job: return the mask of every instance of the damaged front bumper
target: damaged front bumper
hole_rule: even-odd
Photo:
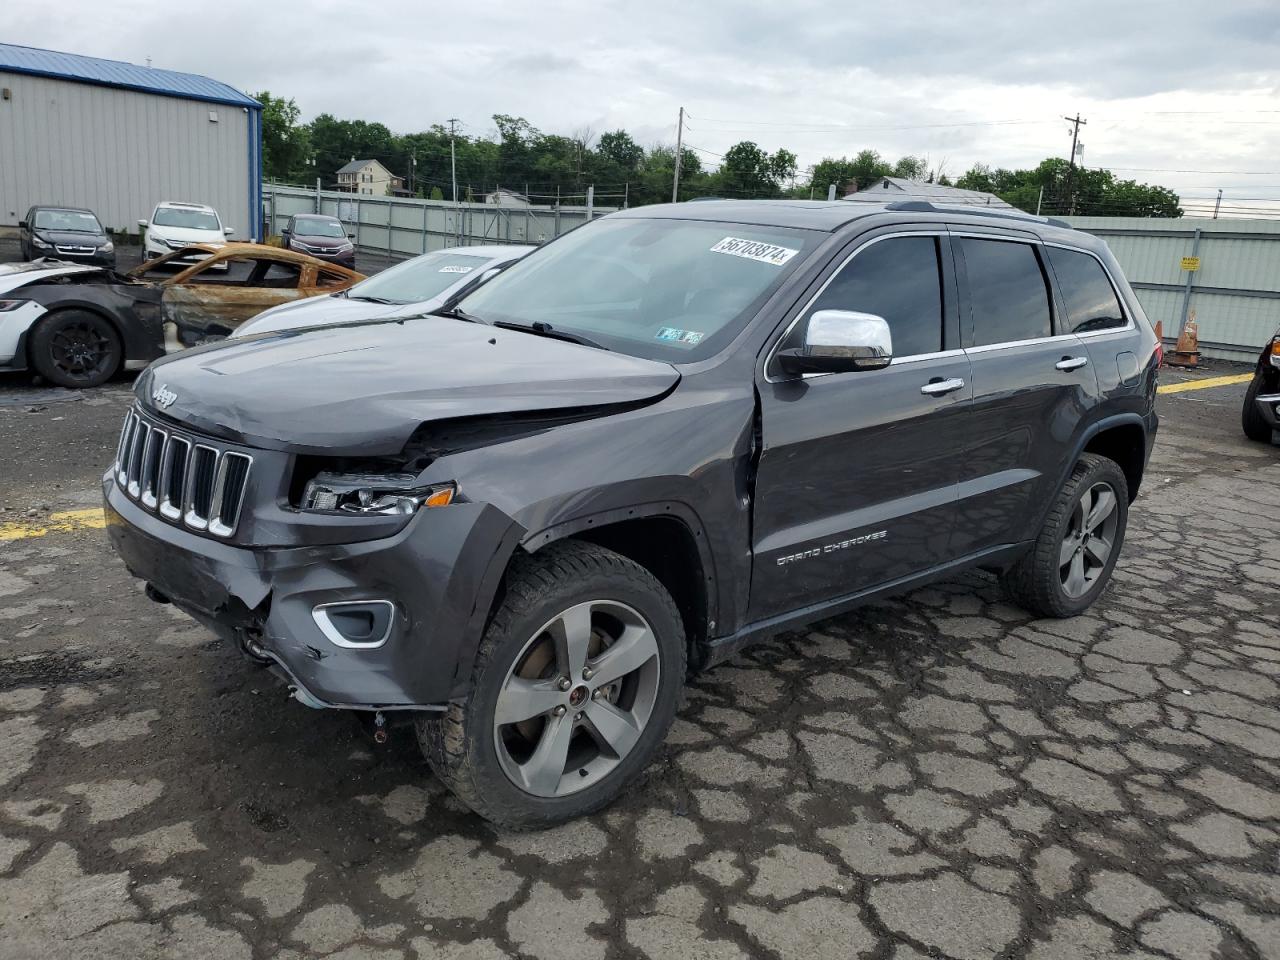
[[[267,661],[309,706],[380,710],[431,710],[467,694],[473,653],[507,559],[519,538],[519,528],[498,510],[485,504],[461,503],[417,513],[394,536],[352,543],[298,546],[248,547],[221,542],[170,524],[129,498],[109,472],[103,482],[108,539],[132,574],[206,626],[257,659]]]

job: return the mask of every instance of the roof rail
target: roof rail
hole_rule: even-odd
[[[884,209],[907,212],[924,212],[957,213],[966,215],[1027,220],[1065,229],[1075,229],[1067,222],[1057,218],[1036,216],[1014,208],[992,208],[984,206],[963,204],[953,204],[942,206],[923,200],[901,200],[887,203]]]

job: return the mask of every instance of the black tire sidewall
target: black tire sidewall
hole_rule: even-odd
[[[1123,471],[1112,460],[1099,458],[1082,473],[1073,474],[1072,482],[1062,492],[1061,496],[1069,496],[1071,508],[1062,513],[1052,531],[1046,530],[1049,535],[1047,547],[1055,561],[1052,566],[1052,581],[1045,585],[1051,589],[1054,604],[1066,615],[1075,615],[1089,608],[1105,590],[1109,583],[1123,546],[1127,529],[1128,499],[1127,482]],[[1079,598],[1070,597],[1065,593],[1056,562],[1075,505],[1091,487],[1101,481],[1107,482],[1116,495],[1118,518],[1114,543],[1102,572],[1092,588]]]
[[[69,388],[87,388],[99,386],[107,381],[119,371],[123,360],[123,346],[119,335],[111,323],[99,314],[86,310],[69,309],[57,311],[42,318],[33,328],[29,345],[31,364],[40,375],[54,384]],[[89,378],[77,379],[66,374],[54,364],[51,354],[51,341],[55,333],[64,325],[84,321],[92,322],[106,337],[110,344],[110,361],[104,370]]]
[[[465,706],[466,752],[471,763],[477,787],[491,816],[504,822],[525,825],[548,824],[575,817],[605,805],[646,766],[664,739],[678,707],[684,680],[684,632],[671,599],[638,588],[631,579],[602,574],[578,583],[560,582],[548,593],[542,602],[512,618],[501,636],[485,636],[495,644],[487,661],[475,677],[472,693]],[[512,664],[534,633],[568,607],[589,600],[614,600],[634,608],[647,620],[657,639],[660,653],[659,689],[649,720],[635,747],[608,776],[585,790],[562,798],[542,798],[529,795],[512,783],[499,762],[493,735],[493,717],[501,687]]]
[[[1270,442],[1272,438],[1272,429],[1257,408],[1256,399],[1261,393],[1264,379],[1262,371],[1257,371],[1247,389],[1241,414],[1243,431],[1248,439],[1259,442]]]

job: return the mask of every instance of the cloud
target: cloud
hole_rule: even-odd
[[[7,13],[6,40],[208,74],[248,91],[263,89],[295,98],[307,118],[321,112],[380,121],[402,133],[460,116],[468,133],[487,134],[494,112],[520,115],[547,132],[626,127],[643,143],[673,140],[677,107],[690,112],[688,139],[711,163],[735,141],[751,138],[770,150],[785,146],[799,154],[801,166],[870,146],[891,157],[924,153],[954,174],[979,161],[1002,166],[1028,165],[1070,149],[1063,115],[1079,110],[1090,120],[1082,135],[1086,163],[1122,167],[1254,171],[1280,169],[1280,113],[1272,113],[1280,83],[1280,6],[1272,0],[1221,0],[1215,3],[1080,0],[1067,6],[1027,0],[841,6],[810,0],[779,4],[739,0],[527,3],[433,4],[385,3],[374,17],[356,17],[345,2],[271,3],[225,0],[198,25],[166,6],[135,0],[109,10],[89,0],[64,0],[56,14],[29,4]],[[1123,174],[1180,187],[1280,185],[1280,175],[1267,178],[1151,172]]]

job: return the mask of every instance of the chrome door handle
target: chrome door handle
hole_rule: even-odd
[[[965,384],[965,380],[958,378],[937,380],[928,382],[921,387],[921,394],[929,396],[939,396],[954,392],[963,388]]]
[[[1089,359],[1085,357],[1065,357],[1055,364],[1055,369],[1066,372],[1077,370],[1087,365]]]

